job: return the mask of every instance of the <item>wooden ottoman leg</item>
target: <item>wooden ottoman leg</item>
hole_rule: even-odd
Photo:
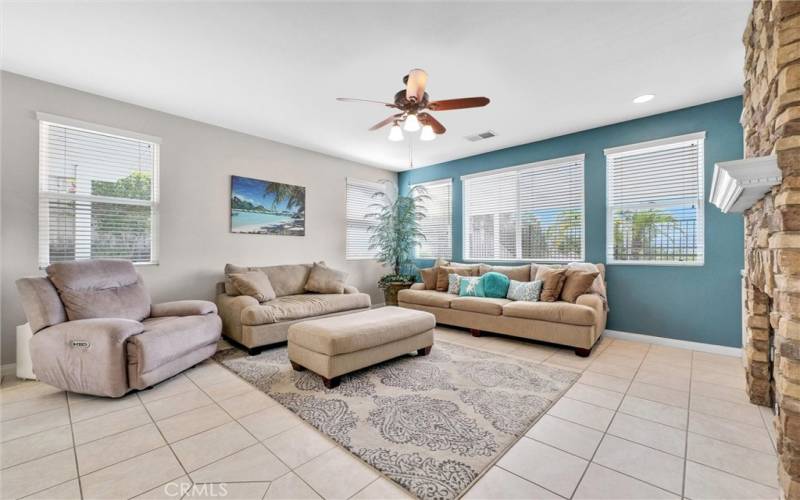
[[[340,377],[335,377],[331,379],[326,378],[322,377],[323,382],[325,387],[328,389],[332,389],[336,387],[340,384]]]
[[[418,349],[417,354],[419,356],[424,356],[428,355],[431,352],[432,346],[428,346],[420,349]]]
[[[298,371],[304,371],[305,369],[306,368],[301,365],[300,365],[293,361],[290,361],[293,370]]]
[[[473,337],[480,337],[481,335],[481,330],[477,329],[471,329],[473,328],[469,329],[470,332]]]

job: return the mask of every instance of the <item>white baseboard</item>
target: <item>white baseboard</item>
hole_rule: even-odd
[[[5,376],[15,375],[16,373],[16,363],[10,363],[8,364],[0,365],[0,375]]]
[[[606,329],[604,334],[610,337],[620,339],[678,348],[704,352],[735,357],[742,357],[742,349],[733,347],[682,340],[620,331]]]

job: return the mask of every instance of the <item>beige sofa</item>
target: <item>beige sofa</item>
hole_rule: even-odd
[[[472,297],[462,297],[444,292],[424,289],[423,283],[417,283],[410,289],[400,291],[398,295],[398,306],[429,312],[435,315],[438,324],[469,328],[476,337],[483,331],[497,333],[575,347],[576,355],[587,356],[605,328],[607,314],[604,299],[598,295],[589,293],[579,296],[575,304],[563,301],[549,302],[527,302],[496,298]],[[480,265],[481,274],[493,269],[489,266]],[[603,264],[596,264],[603,278],[605,271]]]
[[[228,264],[225,269],[225,275],[257,270],[266,273],[275,292],[276,298],[268,301],[259,303],[255,298],[247,295],[238,295],[228,281],[218,283],[216,301],[223,324],[223,334],[230,340],[248,350],[252,356],[270,345],[287,341],[289,327],[293,324],[307,319],[339,315],[370,308],[371,300],[369,295],[358,291],[355,287],[345,286],[343,294],[330,294],[306,293],[304,288],[313,264],[284,265],[261,267],[245,267]]]
[[[35,334],[29,343],[34,372],[39,380],[65,390],[99,396],[119,397],[134,389],[145,389],[203,361],[215,353],[221,330],[221,322],[214,303],[201,300],[189,300],[152,304],[147,290],[132,263],[120,260],[86,260],[54,263],[46,268],[47,277],[22,278],[16,282],[30,327]]]

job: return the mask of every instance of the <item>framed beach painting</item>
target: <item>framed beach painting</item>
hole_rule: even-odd
[[[299,236],[305,236],[305,187],[297,186],[238,176],[231,176],[231,233],[278,235]]]

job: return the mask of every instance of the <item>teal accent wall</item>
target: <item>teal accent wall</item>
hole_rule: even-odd
[[[735,347],[741,347],[741,298],[740,271],[743,267],[743,219],[741,214],[724,214],[706,201],[705,210],[705,265],[699,266],[608,265],[607,270],[609,304],[608,329]],[[705,131],[705,199],[708,200],[715,162],[742,158],[743,146],[742,129],[738,121],[742,110],[742,97],[734,97],[701,105],[584,131],[404,172],[398,177],[401,188],[406,191],[411,184],[446,178],[453,179],[453,260],[462,261],[462,185],[459,177],[467,174],[583,153],[585,158],[586,261],[605,262],[606,227],[606,167],[604,149],[613,147],[696,132]],[[417,265],[426,267],[432,261],[420,260]]]

